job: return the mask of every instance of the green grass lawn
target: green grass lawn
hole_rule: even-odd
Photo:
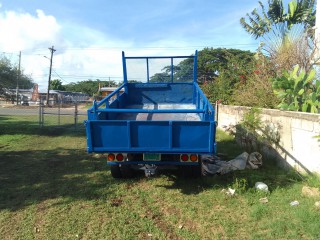
[[[39,129],[36,117],[20,117],[0,116],[0,239],[320,239],[320,212],[313,204],[320,199],[301,196],[302,186],[308,185],[320,188],[319,180],[312,178],[302,178],[294,172],[278,169],[272,161],[265,161],[263,167],[258,170],[237,171],[221,176],[212,176],[194,180],[188,180],[171,173],[148,179],[142,176],[127,180],[115,180],[111,176],[103,156],[86,153],[86,139],[83,128],[75,132],[73,127],[67,128],[51,128],[47,126]],[[227,153],[230,159],[243,152],[231,137],[219,131],[217,135],[219,152]],[[269,187],[270,193],[255,192],[254,185],[256,181],[265,182]],[[236,195],[232,197],[226,195],[222,190],[229,187],[236,189]],[[292,200],[298,200],[300,204],[294,207],[290,206]],[[268,203],[259,203],[262,197],[268,197]]]

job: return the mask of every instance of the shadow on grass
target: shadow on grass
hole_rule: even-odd
[[[113,191],[113,184],[117,184],[107,173],[102,161],[86,154],[85,150],[79,150],[58,148],[53,150],[31,151],[2,151],[0,154],[0,209],[8,209],[14,211],[35,203],[49,199],[54,199],[62,197],[71,201],[79,199],[100,199],[107,200],[110,195]]]
[[[65,124],[58,126],[60,125],[55,124],[43,126],[39,125],[38,116],[0,116],[0,135],[4,134],[9,135],[23,134],[28,135],[56,136],[61,135],[85,135],[85,128],[83,123],[79,122],[75,128],[74,123]]]
[[[0,209],[5,209],[16,210],[37,202],[61,197],[72,200],[79,199],[100,199],[107,200],[109,197],[122,182],[126,182],[139,181],[139,177],[135,179],[127,180],[115,180],[111,178],[105,167],[103,162],[86,153],[85,149],[79,150],[60,148],[52,150],[26,151],[0,151]],[[178,174],[167,173],[168,179],[173,184],[153,187],[163,187],[167,189],[178,189],[183,193],[187,195],[198,194],[205,190],[214,188],[221,189],[234,186],[237,180],[245,179],[248,188],[254,187],[255,182],[260,181],[266,183],[271,191],[278,187],[289,187],[292,183],[303,180],[294,172],[282,170],[277,165],[272,159],[264,159],[264,164],[262,168],[257,170],[253,170],[235,171],[224,175],[204,177],[201,179],[185,179]],[[31,119],[22,121],[20,118],[0,117],[0,134],[24,134],[49,136],[70,135],[86,136],[84,131],[75,132],[71,124],[68,128],[59,128],[47,127],[39,128],[37,122]],[[226,160],[232,159],[243,152],[243,151],[232,138],[219,140],[218,145],[218,151],[227,155]]]

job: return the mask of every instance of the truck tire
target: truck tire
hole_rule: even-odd
[[[117,179],[122,178],[122,173],[120,169],[120,166],[118,165],[114,165],[110,166],[110,168],[112,177]]]

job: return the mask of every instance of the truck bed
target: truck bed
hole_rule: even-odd
[[[126,120],[149,121],[165,121],[169,120],[174,121],[201,121],[201,119],[198,113],[122,113],[117,116],[117,120]],[[196,109],[196,106],[193,104],[145,104],[141,105],[130,105],[125,108],[128,109],[137,109],[158,110],[169,109],[173,110],[182,109]]]
[[[197,82],[197,53],[193,56],[145,57],[125,57],[123,52],[123,63],[124,83],[111,93],[100,101],[95,101],[88,111],[88,120],[86,121],[87,145],[88,152],[138,154],[170,154],[174,155],[187,154],[211,154],[215,152],[215,133],[216,127],[214,111],[213,107],[202,91]]]

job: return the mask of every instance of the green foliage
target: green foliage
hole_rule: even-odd
[[[277,106],[281,109],[295,111],[309,112],[314,113],[318,113],[320,106],[320,81],[314,81],[315,77],[315,70],[311,70],[308,74],[303,71],[299,71],[299,66],[296,66],[291,72],[285,71],[282,76],[274,79],[273,82],[273,88],[275,93],[279,98],[282,102]]]
[[[193,81],[193,69],[194,63],[193,59],[186,59],[175,65],[173,65],[173,82],[189,82]],[[160,73],[156,73],[150,77],[150,82],[159,82],[157,83],[166,82],[170,82],[171,80],[171,66],[165,66]]]
[[[20,77],[18,68],[11,63],[7,58],[4,57],[0,59],[0,95],[4,93],[4,88],[13,89],[17,88],[17,80],[18,82],[19,88],[28,89],[32,88],[34,83],[32,79],[28,76],[23,73],[23,71],[20,71]]]
[[[66,88],[63,86],[61,80],[57,79],[55,79],[51,81],[50,84],[50,89],[54,90],[58,90],[65,91]]]
[[[268,8],[267,12],[261,1],[259,1],[261,10],[260,14],[256,8],[249,14],[247,13],[245,19],[244,17],[240,19],[240,23],[245,30],[256,38],[264,36],[267,33],[280,26],[279,24],[286,24],[286,29],[290,30],[294,24],[304,24],[305,29],[309,29],[315,25],[315,0],[296,0],[289,2],[287,13],[285,10],[282,0],[268,0]]]
[[[235,85],[235,89],[232,96],[232,104],[244,106],[266,108],[274,108],[278,105],[279,101],[273,91],[272,86],[272,77],[275,76],[275,72],[268,58],[261,54],[257,52],[255,60],[252,64],[252,66],[248,68],[249,70],[246,74],[246,81],[240,81]],[[243,65],[243,68],[246,68],[246,65]]]
[[[213,80],[202,85],[203,90],[209,99],[213,102],[219,100],[226,104],[230,104],[254,107],[262,107],[273,108],[278,104],[278,100],[273,92],[271,79],[270,78],[275,75],[272,66],[267,58],[260,53],[255,55],[244,52],[235,55],[226,50],[224,54],[224,61],[226,62],[220,64],[220,69],[217,73],[219,74]]]
[[[235,179],[231,186],[232,189],[236,190],[236,193],[245,193],[247,191],[248,187],[248,183],[246,179],[244,178],[235,178]]]
[[[253,133],[255,133],[262,128],[261,111],[261,109],[255,108],[251,108],[244,116],[243,118],[242,125],[249,131]]]
[[[278,130],[280,127],[279,125],[275,125],[268,123],[264,123],[261,118],[261,109],[255,108],[251,108],[248,112],[244,114],[243,119],[240,124],[236,125],[236,136],[243,145],[248,152],[256,151],[261,152],[262,146],[269,145],[278,144],[280,140],[280,134]]]
[[[223,103],[228,104],[232,103],[232,96],[236,88],[239,83],[245,84],[247,80],[248,73],[253,71],[255,64],[254,56],[252,53],[239,50],[218,49],[216,50],[211,49],[211,53],[206,55],[206,68],[207,70],[211,68],[212,73],[214,70],[215,74],[216,74],[212,80],[210,75],[201,76],[206,80],[210,79],[210,82],[206,81],[203,86],[203,90],[211,101],[221,100]],[[203,61],[199,55],[199,62]],[[201,67],[200,66],[198,72],[202,72]],[[204,50],[208,53],[209,51],[208,49]],[[211,56],[211,59],[208,57]],[[208,74],[209,72],[205,73]]]
[[[81,81],[76,83],[72,83],[65,85],[64,86],[66,91],[79,92],[85,93],[89,95],[90,96],[92,96],[98,92],[99,88],[99,83],[101,87],[108,86],[112,87],[117,86],[117,83],[116,82],[111,80],[112,81],[89,80],[85,80],[87,81]]]
[[[205,48],[198,52],[198,78],[200,82],[212,81],[219,76],[222,71],[227,72],[230,67],[234,62],[230,64],[231,59],[236,58],[245,64],[251,64],[254,54],[254,53],[237,49],[213,48]],[[232,65],[229,73],[232,74],[231,70],[235,70],[233,69],[238,67],[236,64],[233,68]]]

